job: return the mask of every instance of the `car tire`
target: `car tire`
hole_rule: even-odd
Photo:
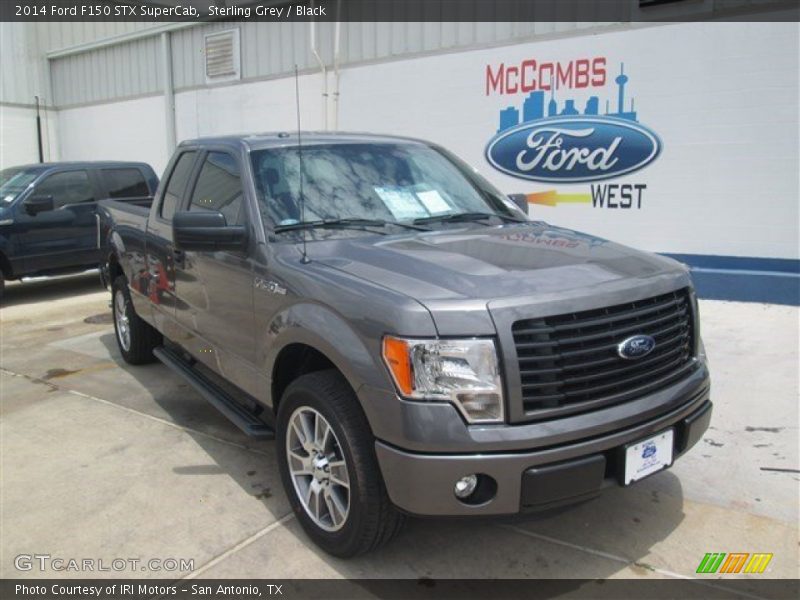
[[[337,370],[325,370],[301,376],[288,386],[280,401],[276,424],[276,443],[279,466],[284,487],[294,512],[308,536],[322,549],[335,556],[345,558],[371,551],[389,542],[402,528],[404,517],[391,503],[382,478],[374,448],[375,439],[354,392],[342,375]],[[310,452],[301,442],[306,435],[313,431],[305,441],[312,445],[311,437],[323,438],[325,424],[330,428],[327,444],[316,439],[318,449]],[[302,433],[297,427],[298,423],[308,425]],[[340,483],[347,481],[346,495]],[[329,480],[324,481],[326,464]],[[301,474],[305,468],[314,474]],[[346,496],[347,511],[342,510]]]
[[[135,312],[131,299],[126,278],[119,275],[112,284],[112,307],[115,335],[120,352],[127,363],[135,365],[151,363],[156,360],[152,350],[163,343],[161,334],[138,316]]]
[[[4,293],[5,281],[4,277],[2,273],[0,273],[0,303],[2,303]]]

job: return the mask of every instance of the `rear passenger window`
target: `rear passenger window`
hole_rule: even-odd
[[[141,171],[135,168],[115,168],[113,169],[103,169],[102,172],[110,198],[120,198],[143,197],[149,196],[150,192],[146,181]]]
[[[210,152],[203,164],[191,200],[190,210],[211,210],[221,212],[225,217],[228,225],[236,225],[244,223],[242,206],[243,190],[239,169],[234,157],[226,153]]]
[[[182,154],[178,159],[171,174],[161,203],[159,215],[164,219],[171,220],[181,202],[185,192],[196,154],[195,150]]]

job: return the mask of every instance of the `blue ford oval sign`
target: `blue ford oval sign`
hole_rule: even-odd
[[[617,350],[620,357],[631,360],[641,358],[653,351],[656,345],[656,341],[652,336],[646,335],[637,335],[628,338],[619,344]]]
[[[661,149],[661,143],[656,134],[638,122],[605,116],[576,116],[539,119],[502,131],[489,141],[485,152],[487,160],[497,169],[511,176],[540,182],[573,183],[603,180],[631,173],[645,167],[657,157]]]

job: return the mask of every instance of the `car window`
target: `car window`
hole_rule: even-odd
[[[59,208],[66,205],[87,202],[95,200],[93,190],[87,172],[83,170],[56,173],[47,177],[33,189],[32,196],[52,196],[54,201],[54,208]]]
[[[239,168],[234,157],[228,154],[219,152],[209,152],[200,171],[191,199],[190,210],[211,210],[221,212],[226,218],[227,225],[243,224],[243,212],[242,208],[243,190]]]
[[[120,198],[143,197],[149,196],[150,192],[146,181],[141,171],[136,168],[111,168],[102,170],[103,175],[110,198]]]
[[[32,184],[45,168],[41,167],[25,168],[14,167],[0,171],[0,207],[11,203]]]
[[[416,219],[471,213],[508,214],[508,209],[475,184],[465,173],[461,166],[436,148],[416,143],[337,143],[311,145],[302,149],[302,164],[296,147],[256,150],[251,153],[259,210],[276,225],[292,225],[301,220],[301,195],[304,202],[305,221],[354,218],[412,222]],[[301,180],[303,185],[302,196],[300,192]]]
[[[159,214],[163,219],[171,220],[183,198],[194,161],[196,151],[190,151],[182,154],[178,159],[172,171],[166,188],[160,208]]]

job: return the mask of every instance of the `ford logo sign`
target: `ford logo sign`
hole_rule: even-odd
[[[655,443],[649,442],[644,446],[641,457],[645,459],[649,458],[657,453],[657,449]]]
[[[618,345],[617,350],[619,356],[624,359],[637,359],[645,356],[654,350],[656,343],[655,339],[651,336],[647,335],[636,335],[625,340]]]
[[[485,152],[488,162],[499,171],[518,178],[542,182],[569,183],[596,181],[617,177],[637,171],[652,162],[660,153],[661,143],[656,134],[637,122],[619,118],[577,116],[539,119],[502,131],[490,140]]]

